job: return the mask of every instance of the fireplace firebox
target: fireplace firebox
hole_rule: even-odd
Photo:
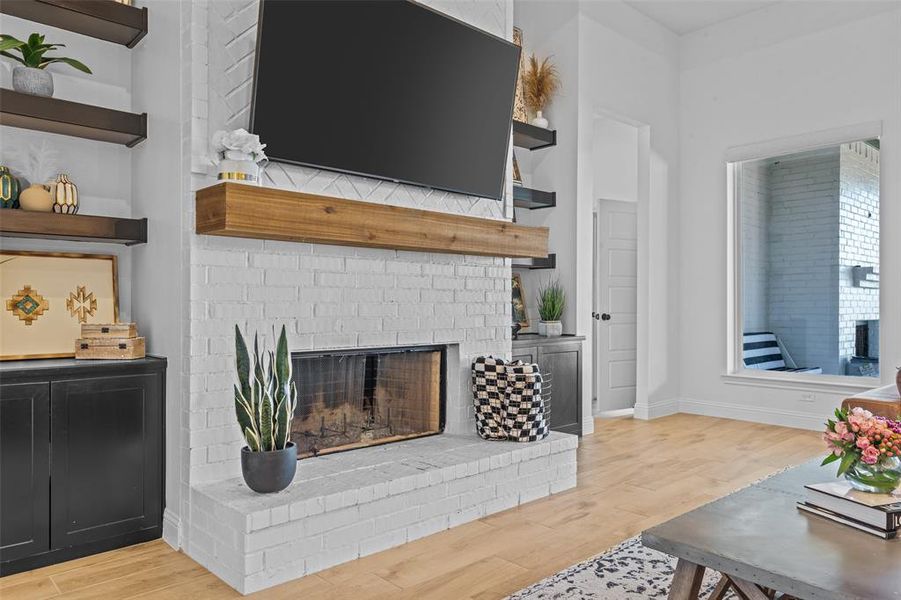
[[[413,347],[292,353],[294,379],[298,390],[298,400],[292,424],[292,437],[300,458],[382,444],[440,433],[444,430],[446,391],[446,348],[442,346],[419,346]]]

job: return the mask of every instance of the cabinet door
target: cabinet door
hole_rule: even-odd
[[[539,350],[538,363],[542,371],[549,375],[551,388],[550,425],[552,430],[581,435],[581,345],[576,343],[541,346]]]
[[[49,435],[49,383],[0,384],[0,561],[4,562],[49,551],[50,440]]]
[[[51,542],[53,548],[63,548],[158,526],[161,516],[162,423],[160,379],[149,374],[54,381],[51,388],[52,442]]]
[[[514,347],[512,350],[512,360],[519,360],[525,363],[529,364],[537,362],[537,347],[521,347],[523,348]]]

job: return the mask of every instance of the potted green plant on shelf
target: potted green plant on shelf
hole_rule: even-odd
[[[539,289],[538,298],[538,310],[540,318],[538,330],[539,334],[548,337],[557,337],[562,335],[562,325],[561,318],[566,305],[566,299],[565,290],[558,280],[554,280],[547,283]]]
[[[50,56],[44,55],[48,52],[66,46],[62,44],[44,43],[45,36],[33,32],[25,42],[10,35],[0,34],[0,55],[11,59],[21,64],[14,67],[12,82],[14,90],[26,94],[48,97],[53,96],[53,81],[51,73],[45,69],[50,65],[56,63],[63,63],[88,74],[92,73],[88,67],[76,59],[66,57]],[[22,56],[16,56],[11,52],[17,52]]]
[[[265,365],[260,353],[258,337],[255,333],[252,362],[243,335],[236,324],[235,328],[236,350],[236,364],[238,383],[234,387],[236,417],[246,444],[241,451],[242,474],[248,487],[259,493],[271,493],[283,490],[291,483],[296,473],[297,455],[294,443],[290,440],[292,420],[297,400],[297,389],[292,377],[292,369],[285,328],[283,325],[276,344],[276,350],[267,352],[268,358]]]

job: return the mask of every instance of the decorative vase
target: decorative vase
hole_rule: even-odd
[[[246,446],[241,450],[241,463],[243,477],[249,488],[259,493],[275,493],[283,490],[291,484],[296,473],[297,461],[297,452],[294,442],[289,442],[284,449],[271,451],[253,452]]]
[[[549,123],[547,119],[543,117],[543,111],[539,110],[536,113],[536,117],[532,119],[531,124],[540,127],[547,129],[549,127]]]
[[[901,486],[901,458],[897,457],[882,458],[876,465],[869,465],[860,460],[845,473],[845,478],[854,489],[865,492],[886,494],[891,493]]]
[[[21,208],[26,211],[47,212],[51,212],[53,207],[53,200],[49,192],[43,184],[31,184],[28,188],[22,190],[19,196],[19,203]]]
[[[49,184],[49,191],[53,201],[52,209],[54,213],[69,214],[77,214],[79,207],[77,186],[72,182],[66,174],[59,174],[55,181]]]
[[[51,73],[43,69],[21,66],[15,66],[13,70],[12,84],[14,90],[26,94],[47,97],[52,97],[54,89],[52,76]]]
[[[234,150],[225,150],[220,153],[220,157],[218,179],[228,181],[236,181],[259,184],[261,177],[262,169],[260,165],[254,161],[252,154],[242,152]]]
[[[10,171],[7,167],[0,165],[0,207],[5,208],[19,208],[20,185],[18,180]]]
[[[562,321],[541,321],[540,319],[538,326],[538,334],[547,337],[558,337],[562,335]]]

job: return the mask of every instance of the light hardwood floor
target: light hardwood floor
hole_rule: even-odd
[[[484,600],[500,598],[615,545],[649,527],[719,497],[789,465],[798,464],[822,452],[819,436],[813,432],[691,415],[676,415],[648,422],[629,419],[596,420],[596,433],[581,439],[577,488],[258,593],[255,597],[341,600],[446,598]],[[159,540],[0,579],[0,596],[3,600],[72,599],[181,599],[200,600],[238,597],[237,593],[186,556]]]

